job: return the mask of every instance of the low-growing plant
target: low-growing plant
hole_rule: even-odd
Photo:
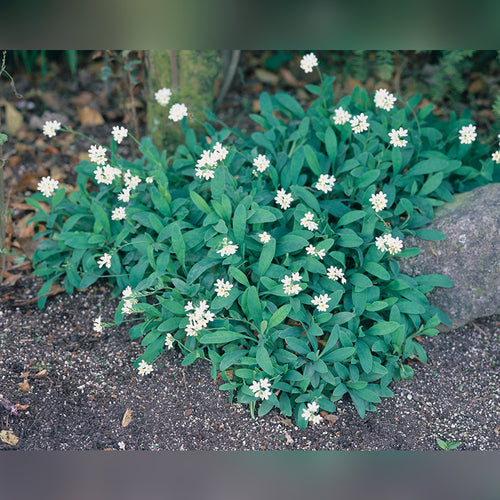
[[[476,132],[468,113],[444,123],[434,117],[431,105],[419,109],[419,95],[406,101],[381,88],[372,97],[360,88],[336,103],[332,91],[333,77],[320,74],[322,83],[305,87],[315,98],[307,110],[286,92],[260,95],[260,113],[251,115],[261,128],[248,136],[225,125],[207,110],[206,134],[199,137],[189,128],[187,116],[181,119],[186,140],[170,158],[155,149],[149,137],[137,142],[140,155],[130,162],[117,153],[126,129],[114,129],[110,147],[90,146],[90,159],[77,166],[77,187],[61,186],[51,178],[41,180],[40,191],[27,200],[36,210],[38,248],[33,258],[34,272],[46,280],[38,295],[41,308],[52,283],[62,279],[68,293],[88,287],[102,277],[113,285],[113,295],[122,297],[113,322],[94,321],[94,330],[131,320],[130,339],[140,339],[145,349],[134,365],[142,375],[152,371],[154,360],[173,347],[183,352],[184,367],[202,358],[212,363],[211,375],[222,380],[220,387],[241,403],[249,404],[252,416],[258,403],[258,416],[277,408],[303,428],[322,419],[318,411],[335,412],[338,399],[350,397],[361,418],[385,397],[391,397],[390,382],[413,377],[411,358],[427,359],[418,337],[436,335],[439,322],[450,324],[448,317],[427,302],[426,294],[435,287],[452,287],[450,279],[437,274],[413,277],[401,273],[397,259],[417,255],[418,248],[403,248],[405,235],[415,235],[430,241],[446,238],[442,233],[421,228],[433,219],[434,208],[452,199],[453,193],[493,181],[500,154],[476,140]],[[307,72],[315,70],[315,55],[304,56],[300,66]],[[53,122],[46,125],[47,136],[66,129]],[[185,110],[178,107],[169,116],[179,119]],[[163,100],[169,102],[170,93],[163,91]]]

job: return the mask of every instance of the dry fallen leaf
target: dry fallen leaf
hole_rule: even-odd
[[[28,404],[25,405],[21,404],[16,404],[14,405],[16,409],[16,410],[21,411],[27,410],[28,409],[30,405]]]
[[[132,410],[131,410],[128,408],[127,408],[123,416],[121,425],[123,426],[121,427],[126,427],[131,423],[132,417]]]
[[[80,121],[82,125],[87,126],[94,126],[101,125],[105,123],[103,116],[96,110],[87,106],[78,109],[78,116]]]
[[[193,412],[193,409],[189,409],[184,412],[184,416],[186,417],[190,416]]]
[[[279,80],[279,76],[274,73],[270,72],[270,71],[259,68],[255,70],[255,75],[261,82],[273,85],[277,85]]]
[[[30,391],[30,387],[27,379],[24,379],[23,382],[22,382],[18,384],[19,388],[19,390],[26,392]]]
[[[329,414],[324,411],[321,411],[320,413],[323,418],[328,421],[328,426],[330,426],[334,424],[339,418],[337,415]]]
[[[47,370],[45,369],[43,369],[33,376],[33,378],[37,379],[48,376],[47,375]]]
[[[12,431],[8,430],[2,430],[4,431],[0,431],[0,440],[1,440],[6,443],[13,446],[16,446],[19,440],[19,439]]]
[[[4,99],[0,100],[0,105],[5,106],[5,117],[6,131],[8,135],[15,135],[20,128],[23,124],[23,119],[22,115],[14,106]]]

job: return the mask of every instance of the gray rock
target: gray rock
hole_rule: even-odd
[[[436,288],[427,295],[430,304],[443,311],[450,319],[454,328],[464,325],[477,318],[500,313],[500,261],[499,257],[500,239],[500,183],[488,185],[454,196],[454,201],[438,207],[435,213],[435,219],[426,228],[439,230],[448,236],[445,240],[429,242],[416,237],[407,237],[404,241],[404,248],[417,247],[421,248],[421,253],[415,257],[400,259],[400,271],[411,276],[426,274],[441,274],[451,279],[455,285],[450,288]],[[446,331],[451,329],[441,324],[439,330]]]

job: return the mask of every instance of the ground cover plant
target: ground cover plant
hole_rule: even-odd
[[[223,124],[207,111],[206,133],[198,137],[189,127],[188,109],[181,103],[171,105],[169,119],[181,122],[186,139],[171,158],[155,149],[150,138],[137,139],[122,127],[115,127],[110,146],[90,145],[89,160],[79,163],[76,189],[48,178],[41,179],[38,192],[27,200],[36,210],[38,248],[33,257],[34,272],[46,280],[39,294],[39,306],[43,308],[51,284],[62,279],[68,293],[88,287],[100,279],[108,280],[122,300],[114,318],[95,318],[95,331],[130,320],[130,338],[141,340],[145,350],[135,364],[141,375],[150,373],[157,358],[173,347],[184,353],[184,366],[203,358],[212,362],[212,376],[224,379],[221,388],[262,416],[275,407],[303,427],[320,421],[319,409],[334,413],[336,401],[348,395],[362,418],[383,397],[391,397],[390,382],[414,375],[406,360],[415,357],[427,360],[418,340],[422,335],[436,335],[439,322],[450,323],[444,314],[430,305],[425,295],[436,286],[453,286],[449,279],[439,275],[410,277],[400,273],[398,259],[417,254],[417,248],[404,248],[404,235],[415,235],[430,241],[446,237],[441,233],[421,228],[433,219],[434,208],[452,199],[451,195],[498,179],[500,152],[478,140],[475,127],[467,113],[443,123],[432,114],[432,105],[419,108],[419,95],[407,101],[380,88],[371,96],[359,87],[338,102],[332,92],[333,76],[321,75],[321,85],[308,85],[307,90],[318,97],[306,111],[287,92],[260,96],[260,113],[251,116],[263,129],[248,136]],[[136,141],[139,155],[129,162],[118,155],[122,140]],[[303,57],[301,65],[305,72],[318,71],[314,54]],[[48,122],[43,132],[50,137],[67,130],[57,122]],[[158,103],[168,106],[173,97],[168,88],[157,92]]]

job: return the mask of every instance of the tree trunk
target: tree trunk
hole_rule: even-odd
[[[176,103],[184,103],[188,110],[188,120],[197,133],[201,133],[203,128],[192,119],[204,120],[203,107],[213,110],[215,82],[221,73],[222,65],[222,58],[220,52],[215,50],[203,51],[182,50],[180,51],[150,50],[147,55],[148,79],[148,91],[147,116],[148,134],[152,136],[154,143],[159,150],[167,149],[170,153],[185,139],[181,129],[180,122],[174,122],[168,118],[169,108]],[[171,88],[172,96],[167,106],[163,107],[156,101],[154,95],[157,90],[164,87]]]

